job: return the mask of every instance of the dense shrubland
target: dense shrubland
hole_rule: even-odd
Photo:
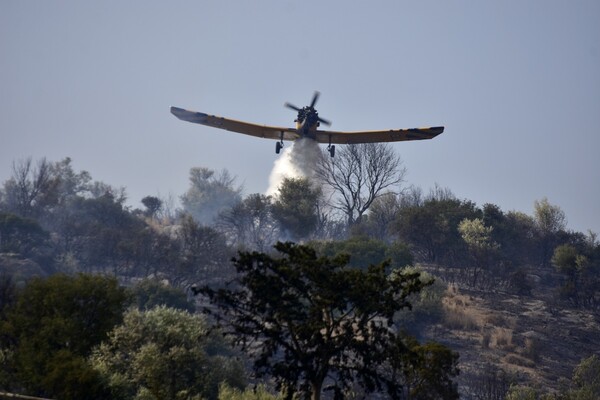
[[[250,361],[211,334],[212,320],[199,317],[190,287],[224,288],[239,276],[230,260],[240,252],[272,254],[278,240],[305,243],[324,257],[349,254],[348,267],[364,271],[387,260],[386,274],[418,277],[429,284],[407,297],[414,309],[398,311],[391,322],[396,330],[420,337],[425,326],[432,323],[469,324],[460,314],[459,296],[447,296],[449,286],[528,297],[542,289],[553,294],[554,307],[572,307],[597,313],[600,305],[600,245],[595,234],[568,231],[563,211],[545,199],[535,202],[533,216],[517,211],[504,211],[494,203],[481,206],[455,196],[450,190],[436,187],[427,193],[416,187],[400,187],[404,173],[401,163],[386,159],[393,166],[384,189],[362,199],[363,189],[349,181],[346,189],[333,172],[320,171],[324,180],[285,179],[276,198],[259,194],[246,194],[227,171],[216,172],[206,168],[191,168],[189,190],[181,196],[181,208],[174,208],[169,200],[150,195],[136,202],[127,199],[125,189],[93,180],[89,172],[75,170],[69,158],[56,162],[29,159],[13,162],[12,175],[0,189],[0,389],[65,398],[79,398],[85,388],[86,398],[161,398],[215,398],[226,393],[242,398],[255,398],[245,386],[257,378],[245,371]],[[453,359],[440,348],[420,346],[406,339],[405,348],[414,348],[414,379],[423,378],[424,371],[416,354],[444,354],[444,363]],[[577,379],[561,396],[584,393]],[[510,398],[528,398],[526,388],[510,388]],[[182,372],[164,385],[169,364]],[[488,334],[488,340],[503,340],[499,331]],[[345,201],[342,194],[352,193],[357,202]],[[409,398],[428,398],[423,390]],[[117,361],[124,357],[132,362],[128,367]],[[587,360],[585,366],[593,369],[597,362]],[[333,182],[339,186],[336,191],[326,187]],[[447,399],[454,394],[448,385]],[[170,348],[169,341],[181,344]]]

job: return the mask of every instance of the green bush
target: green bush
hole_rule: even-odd
[[[218,400],[281,400],[284,398],[280,395],[274,395],[268,392],[263,385],[259,385],[252,389],[248,388],[243,391],[235,388],[232,388],[226,384],[221,384],[219,391],[219,395]]]
[[[201,316],[163,306],[159,306],[151,310],[143,311],[132,308],[125,314],[123,324],[116,327],[109,334],[108,339],[95,349],[90,359],[91,364],[110,385],[113,398],[135,399],[188,399],[198,397],[213,399],[217,398],[220,383],[225,382],[234,387],[243,387],[245,373],[240,363],[227,356],[228,349],[222,348],[219,352],[219,344],[214,344],[207,324]],[[211,347],[211,354],[206,350]]]
[[[195,307],[188,299],[186,295],[182,290],[156,280],[150,279],[144,279],[130,289],[133,305],[137,307],[140,311],[148,310],[160,305],[191,312],[195,312]]]
[[[397,313],[395,317],[395,322],[399,325],[414,333],[415,328],[419,328],[425,325],[437,322],[444,316],[444,310],[442,300],[447,289],[447,285],[439,279],[417,267],[410,266],[400,269],[394,270],[391,274],[391,280],[397,274],[407,275],[414,274],[419,274],[419,280],[422,282],[431,282],[431,284],[422,289],[420,292],[409,296],[408,300],[412,306],[412,310],[403,310]]]

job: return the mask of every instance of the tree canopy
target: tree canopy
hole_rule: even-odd
[[[103,398],[103,387],[95,372],[90,369],[85,360],[93,347],[101,342],[112,328],[121,321],[126,298],[125,290],[119,287],[115,278],[87,275],[78,275],[73,277],[58,274],[45,279],[34,279],[19,293],[15,305],[8,310],[5,321],[0,321],[0,333],[4,343],[10,343],[6,349],[13,352],[12,366],[14,374],[11,381],[2,383],[10,386],[19,381],[31,394],[56,396],[62,399],[93,398]]]
[[[318,204],[322,195],[321,188],[312,184],[307,178],[285,178],[278,189],[278,194],[273,203],[273,214],[275,218],[279,222],[284,233],[290,235],[291,239],[297,241],[307,237],[316,230],[319,220],[319,213]]]
[[[404,381],[396,376],[402,374],[404,364],[399,355],[410,353],[402,338],[392,330],[394,313],[410,306],[407,297],[420,290],[430,282],[420,282],[418,273],[397,275],[395,279],[389,279],[387,262],[361,269],[348,267],[348,257],[344,255],[332,257],[319,256],[311,247],[289,243],[277,243],[275,249],[282,255],[278,258],[259,252],[240,252],[234,263],[238,273],[235,283],[226,288],[215,290],[205,286],[200,291],[218,308],[213,313],[219,325],[234,342],[254,354],[254,367],[257,373],[272,375],[289,400],[296,392],[303,398],[319,399],[323,390],[332,390],[335,398],[341,398],[354,384],[358,384],[367,392],[383,391],[393,398],[401,398]],[[453,375],[453,370],[448,370],[449,377]]]
[[[217,336],[210,336],[208,324],[200,316],[163,306],[159,306],[142,312],[136,309],[128,310],[121,325],[114,328],[108,335],[108,339],[95,348],[91,357],[91,364],[109,384],[112,398],[121,399],[186,399],[217,398],[220,383],[224,382],[233,387],[239,388],[244,386],[244,373],[241,365],[233,359],[221,357],[221,354],[227,354],[227,349]]]

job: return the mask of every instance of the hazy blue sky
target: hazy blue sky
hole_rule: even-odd
[[[427,190],[436,183],[480,205],[491,201],[506,211],[517,210],[532,214],[534,200],[545,197],[566,211],[569,229],[600,231],[600,1],[284,1],[18,1],[0,0],[0,183],[10,177],[12,159],[46,156],[54,162],[70,155],[77,170],[87,169],[95,179],[127,188],[131,205],[140,206],[139,200],[146,195],[180,195],[187,189],[189,167],[226,168],[244,184],[246,193],[265,192],[275,156],[274,142],[178,121],[168,112],[171,105],[264,124],[293,126],[294,113],[282,106],[286,100],[302,107],[309,102],[314,90],[323,92],[317,107],[322,117],[332,120],[334,130],[388,129],[445,124],[447,132],[432,141],[393,144],[408,170],[407,182]]]

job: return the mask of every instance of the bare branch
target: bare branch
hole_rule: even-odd
[[[341,149],[334,158],[330,157],[322,157],[315,174],[321,183],[331,188],[334,193],[331,206],[345,214],[349,226],[359,221],[377,197],[386,192],[394,192],[394,186],[398,186],[403,182],[406,171],[399,156],[395,154],[391,147],[384,143],[371,143],[367,144],[350,144]]]

